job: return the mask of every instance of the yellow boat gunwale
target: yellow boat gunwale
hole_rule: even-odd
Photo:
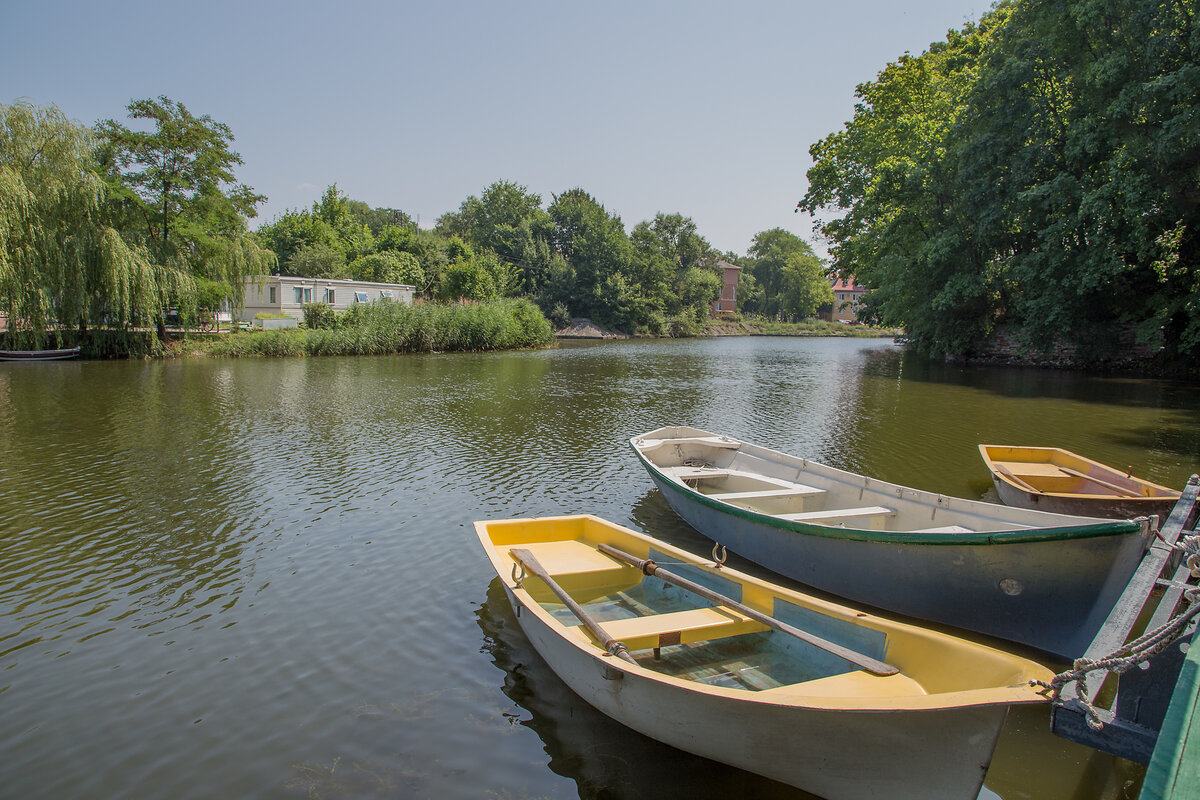
[[[475,521],[474,528],[500,580],[525,613],[530,613],[569,645],[583,651],[606,667],[683,690],[759,704],[815,710],[877,712],[922,711],[998,705],[1030,704],[1048,702],[1043,692],[1030,686],[1029,680],[1049,681],[1052,671],[1028,658],[946,633],[893,620],[779,586],[724,566],[716,572],[711,561],[591,514],[559,516]],[[580,535],[573,537],[592,546],[604,542],[646,559],[652,548],[680,561],[712,571],[743,586],[746,595],[741,601],[768,614],[772,608],[762,609],[762,597],[776,598],[881,632],[888,636],[887,660],[902,670],[900,675],[887,677],[875,676],[859,670],[759,691],[710,685],[672,676],[612,657],[578,626],[563,624],[514,579],[511,548],[553,541],[569,541],[569,526],[576,526]],[[1012,683],[925,693],[922,683],[910,674],[936,672],[945,656],[956,654],[969,663],[976,654],[995,670],[1011,673]],[[924,693],[891,693],[883,681],[916,683]],[[529,529],[555,529],[559,535],[532,537]]]
[[[1028,493],[1031,486],[1035,490],[1034,494],[1043,494],[1054,497],[1087,501],[1114,498],[1135,502],[1142,501],[1161,501],[1171,499],[1177,500],[1182,495],[1179,491],[1152,482],[1064,448],[1043,446],[978,444],[979,451],[990,473],[1016,489]],[[1037,486],[1036,476],[1022,476],[1030,486],[1024,486],[999,468],[999,462],[1009,460],[1027,463],[1046,463],[1061,466],[1054,460],[1053,455],[1062,455],[1079,462],[1099,468],[1103,474],[1089,477],[1106,479],[1110,476],[1119,477],[1151,490],[1154,494],[1135,496],[1123,496],[1117,493],[1084,493],[1047,490]],[[994,451],[1007,450],[1011,455],[1025,454],[1044,454],[1049,457],[1043,459],[1022,458],[1010,459],[994,458]]]

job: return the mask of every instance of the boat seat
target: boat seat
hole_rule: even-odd
[[[764,700],[769,696],[792,697],[820,697],[875,698],[910,697],[929,694],[920,683],[902,672],[887,676],[876,676],[861,670],[854,670],[840,674],[818,678],[809,681],[782,686],[764,691]]]
[[[880,506],[854,508],[836,509],[775,515],[779,518],[790,521],[807,522],[818,524],[837,523],[856,518],[872,518],[872,522],[881,522],[886,518],[896,516],[896,510]]]
[[[958,525],[949,525],[947,526],[928,528],[914,530],[908,532],[917,533],[970,533],[975,532],[974,529]]]
[[[678,645],[765,631],[767,626],[731,610],[718,607],[703,608],[645,616],[605,621],[601,623],[606,633],[624,644],[631,651]],[[586,635],[582,626],[573,626],[582,635]]]
[[[525,549],[529,550],[548,573],[557,579],[563,576],[600,573],[605,572],[620,572],[628,567],[585,543],[577,540],[535,542],[521,545]]]
[[[717,478],[726,477],[731,473],[727,470],[701,467],[682,466],[662,468],[662,472],[669,477],[682,481],[703,478]]]
[[[741,442],[724,437],[716,436],[707,437],[683,437],[664,439],[641,439],[637,446],[641,451],[646,452],[667,445],[701,445],[726,449],[737,449],[741,447]]]
[[[706,496],[723,501],[774,498],[780,498],[792,496],[816,496],[826,494],[826,490],[805,485],[797,484],[793,488],[721,493],[715,493]]]

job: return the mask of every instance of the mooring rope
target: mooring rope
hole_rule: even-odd
[[[1087,724],[1094,730],[1101,730],[1104,725],[1090,699],[1086,676],[1091,672],[1100,670],[1119,675],[1138,665],[1148,661],[1182,638],[1189,624],[1200,612],[1200,586],[1184,592],[1183,597],[1189,604],[1188,608],[1162,625],[1123,645],[1107,656],[1097,659],[1076,658],[1072,669],[1058,674],[1049,682],[1033,680],[1029,684],[1049,689],[1052,699],[1058,698],[1064,685],[1073,681],[1079,685],[1077,701],[1082,706]],[[1186,563],[1193,578],[1200,577],[1200,535],[1190,534],[1171,546],[1186,555]]]

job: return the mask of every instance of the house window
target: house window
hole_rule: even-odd
[[[277,293],[276,295],[277,287],[275,286],[269,286],[269,304],[273,305],[277,303]]]
[[[335,303],[335,290],[331,288],[326,288],[324,296],[324,302],[331,305]]]
[[[360,291],[356,291],[354,294],[356,304],[357,303],[364,303],[368,302],[367,293]]]
[[[311,287],[294,287],[295,299],[295,303],[307,303],[311,302],[312,295],[312,291]]]
[[[393,295],[390,290],[380,290],[380,298],[392,299]]]

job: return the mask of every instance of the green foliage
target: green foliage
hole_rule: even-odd
[[[625,275],[631,271],[633,253],[631,244],[619,217],[608,213],[603,206],[582,189],[575,188],[556,196],[548,211],[553,223],[552,246],[570,265],[574,273],[572,299],[577,305],[571,307],[581,316],[594,316],[595,300],[603,294],[601,288],[614,274],[621,273],[623,281],[627,282]],[[609,309],[599,308],[600,315]]]
[[[337,313],[324,302],[302,304],[302,311],[305,324],[309,330],[334,329],[337,325]]]
[[[358,305],[345,312],[333,329],[265,331],[246,336],[233,336],[194,345],[207,354],[237,357],[261,356],[374,355],[394,353],[497,350],[544,346],[554,341],[549,322],[530,301],[517,299],[504,299],[485,303],[451,304],[424,303],[415,306],[385,302]]]
[[[504,261],[491,250],[475,255],[466,247],[462,252],[469,253],[469,257],[458,256],[445,270],[437,292],[440,300],[492,300],[510,295],[516,283],[516,275],[512,265]]]
[[[245,276],[265,273],[276,263],[271,253],[263,250],[247,232],[247,218],[255,216],[258,205],[267,199],[235,180],[233,169],[244,162],[230,147],[234,139],[229,127],[205,115],[196,118],[183,104],[162,96],[156,99],[135,100],[126,107],[132,119],[151,123],[152,131],[131,129],[111,119],[97,124],[96,131],[101,141],[100,161],[114,199],[114,213],[123,214],[122,235],[143,245],[156,262],[231,286],[232,299],[240,303]]]
[[[349,275],[344,251],[324,243],[318,243],[311,245],[303,245],[293,252],[286,265],[287,274],[303,277],[338,279],[346,279]]]
[[[829,283],[823,272],[823,266],[808,243],[783,228],[775,228],[756,234],[749,251],[751,262],[749,268],[742,273],[742,284],[749,277],[753,281],[744,289],[739,285],[739,307],[751,312],[794,319],[811,316],[817,312],[812,300],[820,300],[817,305],[832,300],[832,294],[825,300],[821,300],[825,293],[815,284],[819,278],[829,290]]]
[[[569,311],[566,305],[561,302],[557,302],[546,316],[553,326],[555,330],[560,330],[569,326],[571,319]]]
[[[39,108],[25,102],[0,107],[0,309],[8,316],[10,340],[15,347],[36,349],[45,346],[51,337],[61,343],[55,324],[83,327],[102,324],[124,327],[160,319],[168,292],[185,293],[194,286],[187,272],[154,262],[142,246],[123,237],[106,201],[107,191],[97,172],[92,131],[70,122],[56,107]]]
[[[821,262],[809,249],[809,253],[795,252],[788,256],[784,266],[779,301],[780,312],[786,317],[796,320],[815,316],[820,306],[834,303],[834,294],[830,282],[825,273]]]
[[[1003,322],[1022,329],[1031,345],[1064,335],[1086,346],[1115,325],[1138,324],[1147,337],[1161,332],[1171,354],[1200,359],[1200,264],[1196,253],[1200,206],[1195,200],[1200,174],[1200,117],[1195,111],[1200,91],[1200,19],[1192,2],[1160,3],[1147,0],[1018,1],[1002,5],[917,58],[905,56],[859,90],[860,104],[846,128],[814,145],[810,189],[800,205],[811,212],[833,207],[846,213],[823,224],[838,268],[873,288],[867,303],[888,324],[904,324],[911,341],[935,353],[962,352]]]
[[[348,265],[347,271],[352,279],[388,283],[396,283],[422,287],[425,282],[424,272],[416,256],[407,252],[387,250],[361,257]]]

